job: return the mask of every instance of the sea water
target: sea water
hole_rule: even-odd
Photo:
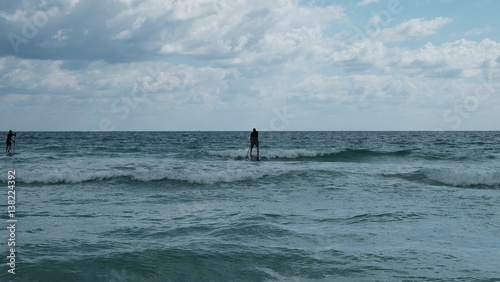
[[[3,156],[1,162],[3,192],[0,201],[3,228],[0,233],[1,281],[351,281],[500,281],[500,132],[260,132],[260,162],[247,161],[250,132],[18,132],[15,153]],[[15,217],[15,274],[9,273],[10,233],[8,220]],[[15,203],[8,203],[8,171],[15,171]],[[15,205],[14,217],[9,218],[8,206]]]

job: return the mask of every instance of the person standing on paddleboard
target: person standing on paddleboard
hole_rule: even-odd
[[[12,136],[16,136],[16,134],[11,131],[13,130],[9,130],[6,141],[6,153],[9,153],[11,149],[12,142],[16,142],[12,140]]]
[[[259,149],[258,132],[254,127],[253,130],[251,134],[250,135],[250,157],[252,157],[252,150],[255,145],[257,149],[257,158],[259,158]]]

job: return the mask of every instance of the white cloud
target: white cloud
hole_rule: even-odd
[[[482,28],[475,28],[471,30],[470,30],[464,34],[464,35],[468,37],[471,36],[480,36],[484,34],[488,33],[493,30],[491,27],[484,27]]]
[[[380,1],[378,0],[364,0],[360,2],[356,5],[361,6],[365,6],[370,4],[377,3]]]
[[[399,49],[397,53],[394,57],[397,58],[396,64],[401,67],[415,70],[431,72],[436,71],[443,71],[458,70],[461,76],[470,77],[478,76],[484,69],[491,69],[495,64],[495,60],[500,54],[500,43],[487,39],[478,42],[463,40],[445,43],[438,46],[428,43],[418,50],[407,50]]]
[[[354,43],[350,46],[341,50],[336,51],[332,53],[331,58],[335,64],[339,64],[344,67],[349,71],[357,71],[365,69],[378,68],[382,68],[393,65],[389,62],[393,59],[387,55],[388,49],[381,41],[361,40]]]
[[[0,118],[6,119],[12,107],[23,116],[23,124],[29,124],[40,114],[56,128],[58,120],[75,120],[75,129],[98,127],[99,119],[110,118],[118,129],[140,129],[143,121],[158,121],[147,129],[170,129],[164,121],[174,117],[180,120],[175,129],[214,129],[199,127],[226,120],[228,124],[246,123],[258,116],[267,127],[275,110],[287,107],[298,118],[294,129],[308,129],[308,123],[320,122],[323,116],[358,120],[368,130],[371,125],[406,115],[418,125],[418,113],[424,113],[429,122],[432,116],[442,121],[442,112],[473,93],[481,76],[491,75],[494,81],[500,80],[500,45],[495,39],[446,41],[447,36],[441,37],[439,44],[432,35],[451,22],[452,18],[438,17],[431,19],[415,18],[395,24],[401,17],[386,18],[358,7],[378,2],[367,0],[347,5],[316,6],[317,2],[248,0],[139,1],[123,0],[102,2],[98,0],[61,2],[54,6],[46,24],[37,28],[37,32],[19,47],[19,54],[0,48],[0,105]],[[9,8],[0,13],[0,21],[7,24],[5,29],[22,35],[22,19],[30,19],[41,10],[25,1],[9,3]],[[354,21],[351,14],[358,11],[364,17],[360,20],[381,28],[356,43],[342,40],[347,34],[344,27]],[[455,33],[471,36],[484,34],[488,29],[477,28],[469,31],[461,30]],[[492,95],[483,105],[499,106],[498,100]],[[401,15],[412,15],[408,3]],[[328,123],[318,123],[317,129],[328,129]],[[3,46],[11,46],[4,36]],[[182,127],[188,120],[191,127]],[[418,39],[428,39],[426,44]]]
[[[402,23],[393,28],[386,28],[376,32],[373,34],[372,38],[385,42],[395,42],[411,40],[416,40],[421,39],[427,36],[435,34],[438,29],[452,21],[452,19],[448,18],[438,17],[432,20],[426,20],[422,18],[416,18]]]
[[[4,11],[0,11],[0,17],[10,22],[20,22],[22,19],[27,17],[27,12],[24,10],[15,10],[15,12],[11,14],[8,13]]]
[[[300,51],[315,52],[314,46],[322,46],[322,27],[327,23],[338,20],[344,17],[342,8],[335,6],[330,6],[322,9],[307,7],[299,7],[293,2],[255,1],[250,5],[241,1],[228,5],[219,7],[216,14],[204,13],[208,16],[198,18],[182,29],[183,33],[168,32],[176,37],[162,37],[166,42],[161,48],[161,52],[165,54],[175,54],[205,56],[210,56],[217,59],[220,63],[237,64],[262,63],[269,63],[283,60],[283,57],[287,57]]]
[[[47,39],[43,42],[39,44],[38,45],[43,48],[62,48],[66,47],[67,43],[70,38],[69,34],[73,31],[70,29],[60,29],[50,38]]]
[[[185,65],[171,65],[167,63],[135,63],[131,65],[115,64],[107,64],[103,62],[95,62],[89,65],[85,70],[75,71],[65,69],[63,61],[29,60],[9,58],[2,60],[1,76],[0,83],[6,94],[31,94],[36,98],[37,92],[50,93],[53,98],[62,95],[68,95],[83,103],[89,99],[104,101],[119,99],[134,91],[140,91],[142,96],[146,95],[145,103],[158,106],[160,101],[167,101],[166,106],[170,107],[184,103],[199,102],[215,103],[218,97],[227,87],[226,78],[239,76],[236,70],[207,67],[193,67]],[[53,106],[68,103],[62,100]]]
[[[498,65],[497,59],[500,55],[500,44],[490,39],[485,39],[479,42],[464,40],[460,40],[439,45],[428,43],[419,49],[412,49],[395,47],[389,48],[379,41],[365,40],[355,42],[347,48],[333,52],[330,58],[334,64],[341,66],[346,70],[350,72],[357,71],[365,71],[404,72],[411,75],[446,76],[457,77],[455,76],[470,77],[474,77],[484,72],[484,69],[491,69]]]

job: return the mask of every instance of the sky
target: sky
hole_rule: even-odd
[[[500,17],[500,1],[486,0],[337,0],[140,0],[66,0],[20,1],[0,0],[0,131],[170,131],[250,130],[255,128],[262,131],[327,130],[500,130]]]

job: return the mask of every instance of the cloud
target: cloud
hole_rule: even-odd
[[[335,5],[325,7],[301,6],[296,1],[225,1],[209,0],[175,1],[169,2],[157,0],[137,1],[117,1],[105,2],[94,0],[88,1],[74,1],[64,5],[55,2],[48,13],[44,10],[34,11],[24,1],[17,7],[0,15],[8,21],[6,29],[10,31],[12,36],[3,45],[11,48],[0,48],[0,55],[12,55],[27,58],[78,60],[104,60],[117,63],[163,58],[174,55],[189,56],[208,61],[215,61],[222,64],[249,64],[255,62],[266,64],[282,62],[284,57],[303,52],[315,53],[324,45],[322,32],[328,25],[345,17],[342,7]]]
[[[158,98],[162,96],[174,97],[177,102],[195,100],[208,95],[216,95],[226,88],[225,83],[226,76],[237,76],[237,70],[208,67],[193,67],[185,65],[173,65],[166,63],[158,63],[144,62],[131,65],[111,64],[97,61],[87,65],[84,69],[74,70],[64,68],[63,61],[35,60],[29,60],[10,57],[2,59],[0,72],[1,76],[0,83],[4,89],[3,94],[28,94],[37,95],[36,92],[49,93],[53,96],[62,95],[70,95],[76,98],[85,93],[82,99],[112,99],[120,96],[127,92],[133,91],[134,87],[142,87],[151,95]],[[21,90],[18,85],[22,85]]]
[[[74,130],[99,128],[101,120],[110,120],[116,129],[142,129],[146,121],[150,130],[176,129],[185,130],[212,129],[232,125],[231,129],[238,129],[240,125],[256,122],[257,117],[267,128],[276,110],[289,109],[296,117],[296,129],[308,129],[308,123],[319,122],[317,129],[328,129],[330,125],[322,120],[323,116],[358,120],[368,130],[372,119],[381,122],[383,116],[394,118],[403,112],[434,114],[442,121],[442,112],[456,101],[473,93],[478,84],[478,78],[491,76],[495,80],[500,79],[500,45],[495,39],[446,41],[447,36],[440,37],[438,44],[434,35],[453,20],[447,17],[415,18],[398,22],[399,17],[386,18],[360,7],[378,1],[359,1],[354,4],[320,6],[316,1],[213,0],[169,1],[156,0],[78,1],[43,1],[37,6],[28,1],[8,1],[0,14],[0,20],[7,35],[17,34],[17,53],[8,36],[0,37],[0,118],[8,119],[14,108],[20,118],[15,120],[36,130],[50,124],[51,128],[72,129],[70,121],[74,121]],[[366,28],[378,26],[370,35],[356,41],[346,40],[348,24],[358,20],[368,22]],[[483,34],[490,30],[478,28],[454,32],[470,36]],[[493,104],[498,100],[492,95],[487,102]],[[414,5],[407,3],[405,13]],[[173,118],[179,121],[173,126]]]
[[[47,39],[38,45],[39,46],[43,48],[62,48],[66,47],[67,41],[69,40],[71,31],[73,30],[67,29],[59,29],[51,38]]]
[[[27,12],[23,10],[16,10],[12,13],[10,13],[10,14],[4,11],[0,11],[0,18],[2,18],[8,22],[20,22],[22,19],[27,17]]]
[[[262,64],[272,64],[283,61],[297,53],[316,53],[324,44],[322,30],[326,24],[344,17],[342,8],[335,6],[329,6],[321,9],[313,7],[297,7],[294,2],[255,1],[251,4],[238,1],[230,5],[218,6],[215,14],[208,13],[203,17],[197,19],[182,27],[182,31],[168,34],[169,38],[164,38],[165,43],[161,48],[161,53],[166,54],[189,55],[204,58],[210,58],[221,64],[237,65],[241,64],[245,65],[257,63]]]
[[[438,76],[443,77],[475,77],[483,73],[485,69],[495,68],[497,64],[496,60],[500,54],[500,44],[490,39],[485,39],[479,42],[461,39],[456,41],[444,43],[440,45],[435,45],[429,42],[419,49],[412,49],[397,47],[388,47],[379,41],[365,40],[358,41],[343,49],[333,52],[330,57],[332,63],[341,67],[350,73],[353,72],[365,71],[389,73],[396,72],[401,72],[411,75],[422,75],[432,77]]]
[[[370,4],[377,3],[380,1],[378,0],[364,0],[360,2],[356,5],[361,6],[365,6]]]
[[[375,68],[382,68],[391,65],[392,58],[386,53],[390,50],[381,42],[368,40],[361,40],[354,43],[348,47],[338,51],[332,52],[331,57],[333,63],[338,64],[343,67],[349,72],[367,70]]]
[[[488,33],[493,30],[491,27],[485,27],[481,28],[475,28],[466,32],[464,35],[467,37],[480,36],[484,34]]]
[[[228,81],[238,79],[238,71],[229,68],[201,67],[194,67],[186,65],[174,65],[163,62],[144,62],[129,64],[111,64],[101,61],[95,61],[84,67],[74,70],[65,68],[63,61],[37,60],[29,60],[10,57],[0,59],[0,97],[4,104],[2,114],[8,115],[11,107],[17,109],[16,116],[31,117],[33,113],[39,113],[39,109],[45,109],[42,115],[46,118],[61,120],[53,124],[61,124],[71,116],[80,131],[83,123],[87,129],[98,128],[100,120],[109,119],[116,125],[126,126],[126,121],[130,122],[144,115],[155,115],[159,117],[171,112],[178,112],[191,108],[186,114],[198,115],[203,111],[215,111],[229,107],[226,103],[231,100]],[[198,112],[193,112],[193,107],[198,108]],[[236,100],[244,98],[236,97]]]
[[[396,42],[421,39],[430,35],[435,34],[438,29],[452,21],[452,18],[448,18],[438,17],[432,20],[426,20],[422,18],[416,18],[402,23],[393,28],[386,28],[376,32],[373,34],[372,38],[385,42]]]
[[[437,46],[431,43],[428,43],[418,50],[406,50],[400,49],[394,54],[396,59],[395,63],[400,67],[415,70],[429,72],[436,71],[451,74],[459,75],[466,77],[474,77],[480,75],[484,69],[489,69],[495,64],[495,60],[500,54],[500,44],[489,39],[485,39],[479,42],[471,41],[464,39],[446,43]]]

